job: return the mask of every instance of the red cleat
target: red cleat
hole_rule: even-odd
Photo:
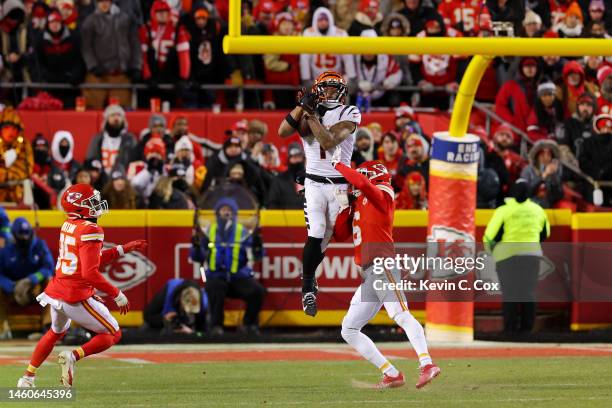
[[[376,388],[380,389],[389,388],[395,388],[403,386],[405,384],[405,380],[403,375],[400,371],[399,373],[396,377],[389,376],[385,374],[382,379],[376,386]]]
[[[439,367],[434,364],[429,364],[421,368],[419,379],[416,385],[417,390],[418,389],[422,388],[429,383],[436,377],[440,374],[441,371]]]

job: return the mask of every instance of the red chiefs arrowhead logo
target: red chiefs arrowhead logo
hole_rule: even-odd
[[[82,193],[78,192],[70,192],[67,196],[66,200],[70,203],[74,203],[77,201],[82,197]]]

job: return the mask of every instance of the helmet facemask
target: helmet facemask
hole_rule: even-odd
[[[347,94],[347,86],[339,80],[331,78],[315,85],[315,92],[319,98],[321,104],[329,106],[330,105],[336,105],[342,103]]]
[[[89,209],[89,216],[91,217],[98,218],[104,214],[108,213],[109,210],[107,201],[102,199],[99,191],[95,190],[93,195],[89,198],[83,200],[81,204],[75,204],[81,207]]]

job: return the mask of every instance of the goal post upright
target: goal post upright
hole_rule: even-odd
[[[430,181],[428,241],[447,244],[476,242],[474,216],[476,205],[477,155],[461,163],[448,161],[446,157],[456,157],[456,153],[475,148],[479,138],[467,133],[472,106],[481,78],[495,56],[583,56],[587,55],[612,56],[612,41],[605,39],[514,38],[502,37],[475,38],[457,37],[418,38],[414,37],[343,37],[335,38],[321,37],[241,36],[241,0],[229,0],[229,34],[223,38],[223,49],[226,54],[387,54],[393,55],[426,54],[441,54],[473,56],[460,84],[453,108],[448,132],[436,132],[433,139],[430,166]],[[428,336],[434,340],[473,341],[474,326],[474,303],[469,300],[458,302],[426,302],[426,328]]]

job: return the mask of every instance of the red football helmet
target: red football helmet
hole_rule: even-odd
[[[391,182],[391,176],[386,167],[379,161],[375,160],[371,161],[367,161],[361,164],[356,170],[360,173],[365,175],[372,183],[377,184],[383,183],[390,184]]]
[[[102,215],[108,212],[108,204],[106,200],[101,200],[100,192],[96,190],[91,186],[87,184],[76,184],[69,187],[62,196],[61,203],[64,211],[70,216],[81,218],[98,218]]]

